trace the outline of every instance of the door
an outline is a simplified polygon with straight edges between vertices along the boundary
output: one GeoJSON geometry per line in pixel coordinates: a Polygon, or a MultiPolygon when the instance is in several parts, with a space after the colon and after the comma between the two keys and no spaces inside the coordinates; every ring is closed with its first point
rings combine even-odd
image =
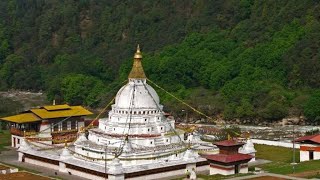
{"type": "Polygon", "coordinates": [[[314,158],[314,151],[309,151],[309,160],[313,160],[314,158]]]}
{"type": "Polygon", "coordinates": [[[15,149],[16,147],[16,138],[13,137],[13,143],[15,149]]]}
{"type": "Polygon", "coordinates": [[[238,174],[239,173],[239,169],[240,165],[235,165],[235,174],[238,174]]]}

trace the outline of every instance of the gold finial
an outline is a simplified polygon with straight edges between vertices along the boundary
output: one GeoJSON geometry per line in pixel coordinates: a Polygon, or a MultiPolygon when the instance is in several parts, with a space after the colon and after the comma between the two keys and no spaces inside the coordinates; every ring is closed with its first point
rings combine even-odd
{"type": "Polygon", "coordinates": [[[67,147],[67,140],[65,138],[65,143],[64,147],[67,147]]]}
{"type": "Polygon", "coordinates": [[[136,53],[142,53],[140,51],[140,47],[138,43],[136,53]]]}
{"type": "Polygon", "coordinates": [[[142,65],[141,61],[142,59],[142,55],[141,53],[139,44],[138,44],[136,52],[134,55],[134,60],[132,69],[128,77],[128,78],[135,79],[135,78],[140,79],[144,79],[146,78],[142,65]]]}
{"type": "Polygon", "coordinates": [[[136,54],[135,52],[134,59],[142,59],[142,57],[139,44],[137,46],[136,54]]]}

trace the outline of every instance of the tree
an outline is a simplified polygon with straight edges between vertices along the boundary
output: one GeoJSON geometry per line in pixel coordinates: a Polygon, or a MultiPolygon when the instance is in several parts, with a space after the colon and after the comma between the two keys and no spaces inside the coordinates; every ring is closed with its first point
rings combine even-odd
{"type": "Polygon", "coordinates": [[[310,122],[318,124],[320,120],[320,92],[317,92],[310,96],[306,103],[304,107],[304,114],[307,118],[309,122],[310,122]]]}
{"type": "Polygon", "coordinates": [[[98,103],[99,97],[100,94],[104,92],[105,88],[105,87],[101,81],[91,76],[87,76],[80,74],[74,74],[64,77],[61,83],[61,93],[65,100],[67,102],[73,105],[80,104],[92,105],[94,103],[98,103]]]}

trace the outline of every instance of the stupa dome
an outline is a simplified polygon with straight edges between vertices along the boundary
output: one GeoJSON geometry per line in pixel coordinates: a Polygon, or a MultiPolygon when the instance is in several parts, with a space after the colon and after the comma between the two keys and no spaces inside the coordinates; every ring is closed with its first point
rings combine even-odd
{"type": "Polygon", "coordinates": [[[116,108],[123,109],[133,108],[142,109],[158,109],[160,105],[159,104],[159,97],[156,92],[151,86],[146,83],[146,77],[141,63],[142,57],[139,46],[138,45],[137,51],[134,56],[134,59],[133,66],[128,78],[129,82],[120,89],[117,94],[114,107],[116,108]]]}
{"type": "Polygon", "coordinates": [[[149,85],[144,82],[146,81],[140,80],[134,80],[138,82],[134,82],[132,81],[122,87],[118,92],[115,101],[115,107],[118,108],[124,108],[126,109],[134,107],[135,108],[154,109],[158,109],[159,105],[159,97],[154,89],[149,85]]]}

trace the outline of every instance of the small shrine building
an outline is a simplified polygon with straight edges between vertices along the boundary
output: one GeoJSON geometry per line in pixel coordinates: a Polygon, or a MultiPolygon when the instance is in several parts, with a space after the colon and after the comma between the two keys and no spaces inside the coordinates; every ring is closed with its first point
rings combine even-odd
{"type": "Polygon", "coordinates": [[[213,144],[219,148],[219,153],[217,154],[203,155],[203,157],[207,159],[209,161],[210,171],[210,175],[218,174],[225,175],[229,175],[241,173],[248,173],[248,163],[253,157],[252,155],[246,154],[238,153],[240,147],[244,145],[245,143],[240,142],[233,140],[224,140],[226,141],[221,141],[213,144]]]}
{"type": "Polygon", "coordinates": [[[320,134],[318,134],[314,135],[304,136],[297,139],[294,141],[300,144],[300,159],[301,163],[303,161],[316,160],[320,159],[320,134]]]}

